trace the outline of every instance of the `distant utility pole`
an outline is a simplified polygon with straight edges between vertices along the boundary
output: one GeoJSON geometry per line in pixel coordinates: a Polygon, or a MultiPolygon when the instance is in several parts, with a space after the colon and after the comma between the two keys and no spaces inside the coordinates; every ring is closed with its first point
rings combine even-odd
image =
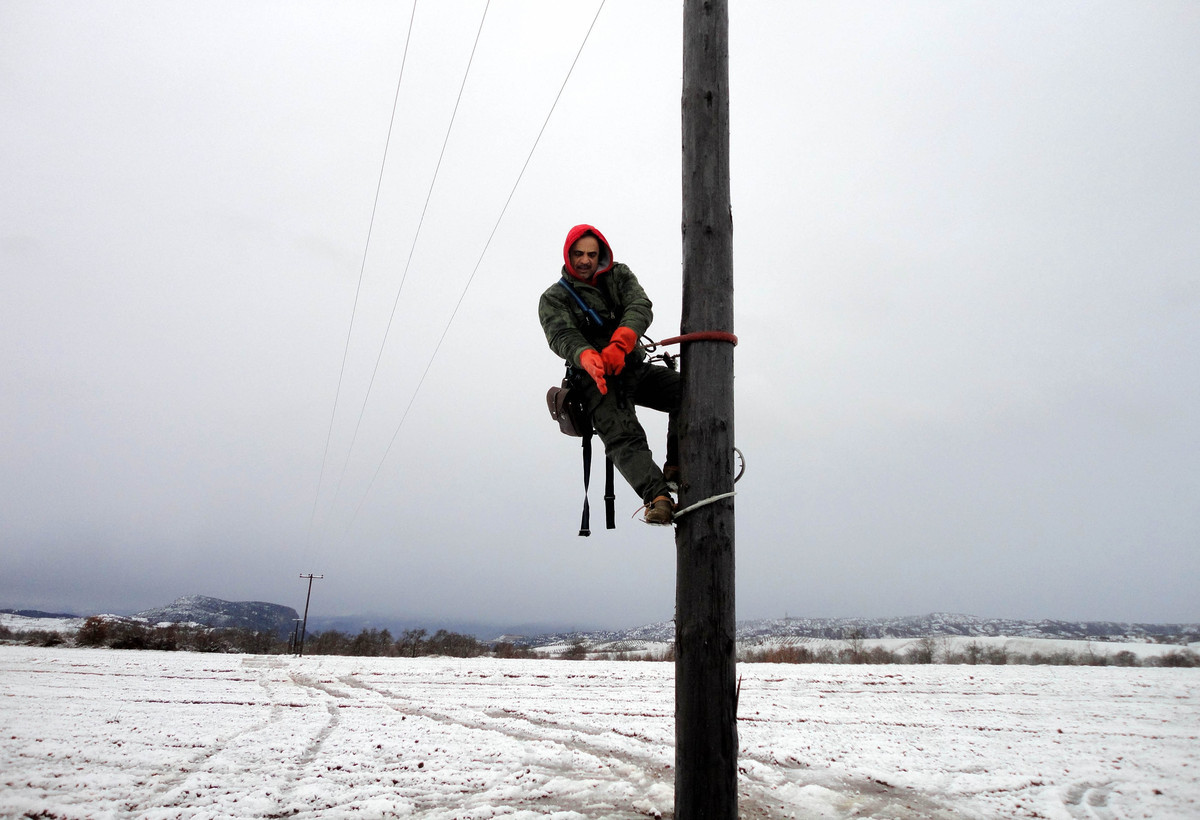
{"type": "Polygon", "coordinates": [[[311,574],[302,574],[298,577],[302,579],[308,579],[308,589],[302,623],[300,632],[299,649],[298,654],[301,658],[303,654],[304,641],[306,634],[306,628],[309,605],[311,598],[312,583],[314,579],[323,579],[323,574],[319,575],[315,575],[311,574]]]}
{"type": "Polygon", "coordinates": [[[734,468],[733,332],[733,262],[729,167],[728,0],[684,0],[682,124],[683,168],[683,277],[682,334],[703,333],[717,339],[684,342],[680,423],[681,511],[698,502],[712,502],[681,515],[677,523],[676,680],[676,747],[675,820],[738,818],[734,569],[734,468]]]}

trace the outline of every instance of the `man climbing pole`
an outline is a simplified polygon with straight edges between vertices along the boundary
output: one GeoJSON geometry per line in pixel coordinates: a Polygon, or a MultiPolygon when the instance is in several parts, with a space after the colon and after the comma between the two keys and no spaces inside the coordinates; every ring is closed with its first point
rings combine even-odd
{"type": "Polygon", "coordinates": [[[673,522],[674,502],[669,491],[678,481],[678,453],[676,427],[681,394],[680,375],[672,369],[649,363],[639,341],[652,321],[652,304],[629,266],[615,262],[610,246],[599,230],[587,224],[574,226],[565,238],[562,277],[541,295],[538,314],[550,348],[568,363],[573,386],[583,392],[594,430],[605,446],[607,455],[645,504],[645,522],[664,526],[673,522]],[[652,456],[644,430],[636,416],[635,405],[669,413],[665,464],[660,470],[652,456]]]}

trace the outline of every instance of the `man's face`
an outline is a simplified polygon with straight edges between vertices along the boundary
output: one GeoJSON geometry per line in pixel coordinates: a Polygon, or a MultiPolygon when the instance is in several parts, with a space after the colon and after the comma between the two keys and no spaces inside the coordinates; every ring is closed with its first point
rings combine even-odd
{"type": "Polygon", "coordinates": [[[585,235],[572,244],[569,252],[570,260],[576,274],[583,279],[590,279],[597,269],[600,251],[600,246],[596,237],[591,235],[585,235]]]}

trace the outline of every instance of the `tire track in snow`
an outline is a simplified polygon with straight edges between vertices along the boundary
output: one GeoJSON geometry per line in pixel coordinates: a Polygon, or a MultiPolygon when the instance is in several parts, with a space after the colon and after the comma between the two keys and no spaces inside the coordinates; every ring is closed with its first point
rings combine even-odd
{"type": "MultiPolygon", "coordinates": [[[[281,705],[272,704],[264,719],[234,732],[210,744],[168,774],[156,779],[156,785],[145,793],[145,797],[136,803],[126,804],[126,810],[144,813],[158,809],[172,809],[196,804],[190,795],[194,792],[197,799],[208,787],[197,784],[187,789],[183,788],[191,781],[203,778],[219,758],[237,745],[242,739],[262,732],[281,719],[281,705]],[[186,801],[179,798],[188,797],[186,801]]],[[[257,683],[264,684],[261,677],[257,683]]]]}
{"type": "Polygon", "coordinates": [[[914,790],[896,786],[878,778],[850,778],[809,768],[799,763],[782,763],[767,755],[757,755],[743,750],[739,755],[739,774],[740,816],[769,818],[773,820],[799,817],[797,803],[815,803],[825,806],[838,817],[885,817],[891,820],[964,820],[972,816],[959,808],[953,809],[914,790]]]}
{"type": "MultiPolygon", "coordinates": [[[[304,816],[312,808],[301,805],[296,794],[304,783],[304,776],[319,756],[327,741],[339,727],[341,720],[339,699],[344,699],[347,695],[331,688],[323,682],[295,670],[290,670],[286,680],[270,680],[265,676],[258,681],[269,691],[272,683],[294,686],[317,696],[322,701],[327,717],[313,736],[304,745],[300,752],[280,761],[281,773],[274,778],[278,784],[276,789],[268,791],[266,795],[276,806],[276,811],[262,816],[279,818],[304,816]]],[[[288,709],[289,707],[277,703],[276,709],[288,709]]]]}
{"type": "MultiPolygon", "coordinates": [[[[475,731],[494,733],[524,743],[554,743],[566,750],[585,753],[601,761],[618,761],[625,769],[611,772],[613,781],[627,781],[629,771],[638,771],[649,780],[674,786],[674,747],[616,726],[606,727],[580,721],[551,719],[514,708],[499,707],[477,712],[488,719],[473,718],[424,705],[418,698],[375,687],[351,674],[338,677],[338,681],[348,688],[371,694],[402,715],[422,718],[475,731]],[[635,748],[622,748],[602,742],[615,735],[635,748]]],[[[781,779],[777,762],[743,753],[739,770],[739,813],[741,817],[768,820],[787,820],[796,816],[796,804],[780,795],[815,786],[823,800],[843,816],[885,816],[899,820],[964,820],[962,811],[951,811],[918,793],[875,780],[837,778],[798,766],[792,767],[785,778],[781,779]]]]}
{"type": "MultiPolygon", "coordinates": [[[[461,711],[433,708],[412,697],[366,683],[352,673],[338,677],[338,681],[349,689],[360,692],[405,717],[420,718],[474,732],[497,735],[524,745],[548,744],[562,752],[549,758],[583,755],[593,758],[598,764],[596,768],[589,767],[588,779],[616,785],[626,784],[635,776],[652,786],[665,784],[668,774],[673,780],[673,751],[669,748],[664,762],[662,744],[640,735],[581,721],[559,721],[529,714],[523,710],[504,707],[476,710],[464,703],[461,711]]],[[[605,814],[606,817],[663,817],[663,813],[652,808],[635,807],[624,813],[605,814]]],[[[579,774],[578,770],[545,764],[542,773],[551,778],[579,774]]],[[[541,812],[552,809],[534,790],[528,800],[541,812]]],[[[520,765],[528,774],[539,768],[534,763],[520,765]]],[[[558,810],[579,811],[579,806],[561,805],[558,810]]]]}
{"type": "Polygon", "coordinates": [[[126,810],[144,813],[186,807],[192,810],[206,806],[215,810],[231,790],[213,784],[222,780],[221,770],[237,771],[252,767],[257,773],[263,797],[279,807],[279,816],[290,814],[284,808],[290,802],[299,776],[313,761],[329,736],[336,730],[340,717],[335,697],[345,697],[332,692],[316,681],[294,672],[290,674],[290,683],[320,694],[328,716],[311,740],[306,743],[300,753],[289,761],[282,749],[275,752],[281,755],[276,774],[269,774],[271,767],[264,765],[263,749],[269,747],[257,737],[279,735],[278,729],[286,719],[295,717],[298,704],[286,697],[280,698],[272,690],[272,685],[285,682],[264,672],[258,676],[257,683],[268,695],[270,706],[265,718],[209,745],[166,778],[135,805],[128,805],[126,810]]]}
{"type": "Polygon", "coordinates": [[[657,762],[654,755],[626,752],[598,743],[581,740],[580,735],[597,738],[608,737],[615,734],[648,750],[654,742],[635,734],[585,723],[557,721],[542,717],[536,717],[518,709],[500,707],[480,712],[490,720],[472,720],[417,704],[414,699],[372,686],[349,675],[338,678],[345,685],[371,693],[385,700],[392,709],[408,716],[420,717],[477,731],[498,733],[521,742],[553,742],[577,751],[581,748],[597,757],[612,757],[637,768],[653,767],[657,762]],[[547,733],[571,736],[567,740],[550,737],[547,733]],[[509,723],[518,722],[531,728],[523,729],[509,723]]]}
{"type": "Polygon", "coordinates": [[[329,715],[329,719],[314,737],[294,764],[293,769],[303,769],[310,765],[317,757],[325,743],[337,728],[340,722],[340,712],[337,699],[346,698],[345,694],[332,689],[323,683],[305,675],[293,671],[289,674],[292,682],[313,691],[321,692],[330,699],[326,702],[326,708],[329,715]]]}

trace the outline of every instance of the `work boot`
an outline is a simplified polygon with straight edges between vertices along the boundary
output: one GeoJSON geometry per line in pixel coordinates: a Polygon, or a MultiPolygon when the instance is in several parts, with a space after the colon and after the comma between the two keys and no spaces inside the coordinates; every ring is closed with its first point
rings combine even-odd
{"type": "Polygon", "coordinates": [[[670,464],[665,464],[662,469],[664,479],[670,489],[677,492],[679,488],[680,471],[678,466],[670,464]]]}
{"type": "Polygon", "coordinates": [[[670,496],[662,495],[657,497],[647,506],[644,519],[646,523],[654,525],[668,525],[672,523],[674,511],[674,504],[670,496]]]}

